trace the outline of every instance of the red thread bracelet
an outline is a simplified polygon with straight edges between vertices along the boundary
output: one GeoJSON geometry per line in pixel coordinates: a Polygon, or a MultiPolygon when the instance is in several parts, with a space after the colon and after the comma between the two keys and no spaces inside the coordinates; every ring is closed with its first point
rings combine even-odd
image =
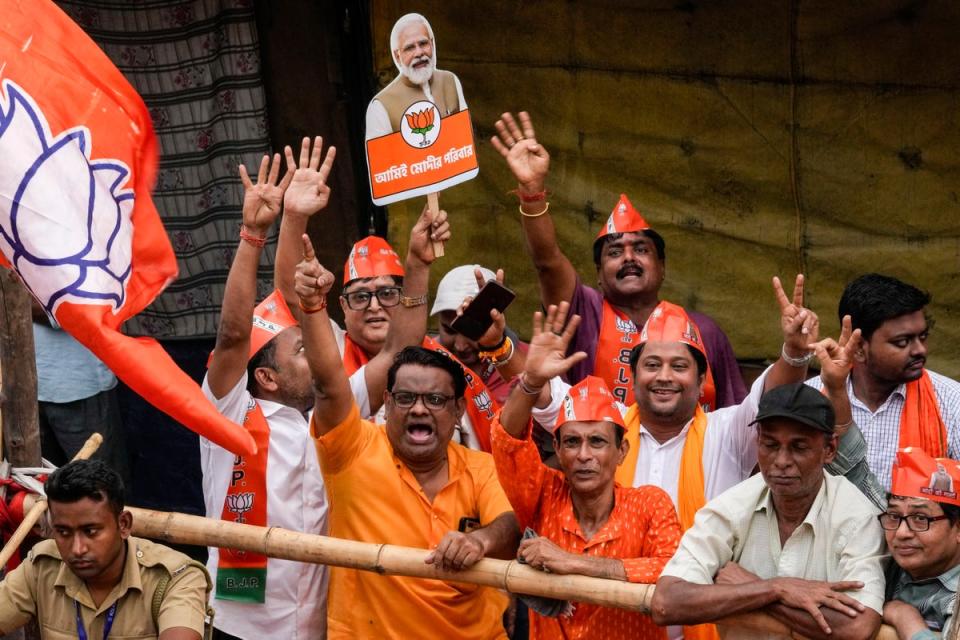
{"type": "Polygon", "coordinates": [[[323,310],[327,307],[327,303],[326,299],[322,299],[319,305],[315,307],[308,308],[304,306],[302,301],[298,299],[298,305],[301,311],[307,314],[312,314],[323,310]]]}
{"type": "Polygon", "coordinates": [[[250,233],[246,230],[245,226],[241,224],[239,236],[241,240],[245,241],[254,246],[260,248],[264,247],[266,243],[266,236],[257,236],[250,233]]]}
{"type": "Polygon", "coordinates": [[[508,192],[515,195],[516,195],[521,202],[526,203],[532,203],[545,200],[548,194],[547,190],[532,194],[524,194],[518,189],[508,192]]]}

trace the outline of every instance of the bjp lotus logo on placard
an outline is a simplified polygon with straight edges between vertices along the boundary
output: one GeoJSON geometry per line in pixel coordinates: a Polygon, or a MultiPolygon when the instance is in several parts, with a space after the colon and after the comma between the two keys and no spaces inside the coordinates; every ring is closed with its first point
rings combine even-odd
{"type": "Polygon", "coordinates": [[[404,112],[400,130],[404,141],[412,147],[421,148],[429,147],[436,141],[440,134],[441,120],[438,109],[433,102],[423,100],[410,105],[404,112]]]}

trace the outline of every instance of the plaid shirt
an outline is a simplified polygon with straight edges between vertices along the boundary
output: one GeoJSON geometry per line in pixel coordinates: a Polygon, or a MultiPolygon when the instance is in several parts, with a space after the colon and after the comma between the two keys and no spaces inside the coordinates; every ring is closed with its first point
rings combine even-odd
{"type": "MultiPolygon", "coordinates": [[[[906,385],[900,384],[874,413],[854,395],[852,380],[848,378],[847,387],[853,417],[867,443],[867,460],[877,479],[886,491],[890,490],[893,463],[898,446],[901,414],[904,405],[906,385]]],[[[928,369],[942,417],[946,426],[948,437],[948,447],[947,458],[960,459],[960,383],[928,369]]],[[[806,383],[818,389],[823,388],[820,378],[816,377],[806,383]]],[[[841,442],[841,452],[845,446],[841,442]]]]}

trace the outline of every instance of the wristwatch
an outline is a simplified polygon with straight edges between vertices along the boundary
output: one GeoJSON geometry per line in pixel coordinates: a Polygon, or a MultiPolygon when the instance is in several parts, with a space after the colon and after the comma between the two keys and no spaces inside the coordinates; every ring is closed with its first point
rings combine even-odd
{"type": "Polygon", "coordinates": [[[405,307],[410,308],[427,304],[427,294],[415,297],[411,297],[401,294],[400,299],[400,304],[405,307]]]}

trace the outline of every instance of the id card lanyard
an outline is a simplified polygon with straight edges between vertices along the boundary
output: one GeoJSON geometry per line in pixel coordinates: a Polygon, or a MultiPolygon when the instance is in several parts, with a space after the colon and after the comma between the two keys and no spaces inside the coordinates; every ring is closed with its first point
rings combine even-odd
{"type": "MultiPolygon", "coordinates": [[[[107,640],[113,624],[118,604],[118,602],[114,602],[107,612],[103,630],[103,640],[107,640]]],[[[78,640],[89,640],[81,616],[81,606],[75,599],[76,619],[76,623],[78,640]]]]}

